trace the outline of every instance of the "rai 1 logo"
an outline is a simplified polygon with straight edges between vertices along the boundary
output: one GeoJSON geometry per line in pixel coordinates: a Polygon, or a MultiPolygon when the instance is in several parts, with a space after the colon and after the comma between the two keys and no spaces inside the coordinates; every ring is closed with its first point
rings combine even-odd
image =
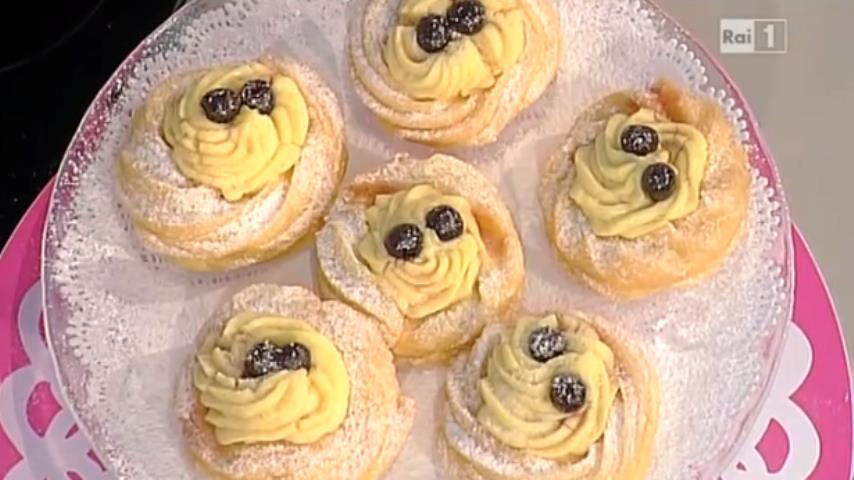
{"type": "Polygon", "coordinates": [[[768,19],[722,18],[720,22],[720,53],[725,54],[781,53],[787,53],[787,19],[768,19]]]}

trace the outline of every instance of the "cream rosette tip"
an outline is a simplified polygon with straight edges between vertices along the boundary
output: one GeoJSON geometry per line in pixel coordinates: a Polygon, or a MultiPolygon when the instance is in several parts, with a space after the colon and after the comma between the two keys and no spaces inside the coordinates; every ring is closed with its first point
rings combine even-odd
{"type": "Polygon", "coordinates": [[[461,357],[453,366],[446,385],[446,406],[439,442],[441,456],[451,478],[511,480],[533,478],[552,480],[599,478],[642,479],[650,466],[659,408],[656,377],[642,356],[596,329],[588,319],[579,314],[560,313],[540,316],[522,316],[513,327],[489,326],[468,355],[461,357]]]}
{"type": "Polygon", "coordinates": [[[166,107],[162,125],[162,136],[172,149],[172,155],[180,171],[191,180],[218,190],[227,201],[237,201],[246,195],[257,193],[269,183],[290,171],[298,161],[309,130],[309,111],[304,97],[295,80],[259,61],[244,65],[219,67],[204,75],[184,92],[179,92],[166,107]],[[239,94],[250,80],[268,83],[272,97],[271,111],[263,113],[257,109],[243,105],[232,121],[221,123],[207,118],[203,105],[205,96],[217,89],[225,89],[239,94]]]}
{"type": "Polygon", "coordinates": [[[339,302],[322,300],[304,288],[263,284],[252,286],[238,293],[219,309],[199,333],[195,349],[177,386],[176,409],[183,439],[193,458],[210,474],[218,478],[332,478],[344,480],[374,480],[381,478],[401,449],[414,422],[414,402],[401,394],[392,355],[373,319],[339,302]]]}
{"type": "Polygon", "coordinates": [[[708,158],[708,141],[698,129],[688,124],[669,121],[651,109],[643,108],[632,114],[616,113],[609,118],[604,129],[591,144],[580,147],[574,157],[576,175],[568,194],[579,206],[590,221],[595,234],[603,237],[616,236],[632,239],[650,233],[694,212],[699,204],[700,190],[708,158]],[[643,189],[644,170],[657,163],[671,165],[676,173],[672,196],[662,201],[652,200],[643,189]],[[642,156],[624,150],[620,140],[628,129],[637,126],[649,127],[657,136],[660,147],[655,151],[642,156]]]}
{"type": "Polygon", "coordinates": [[[267,57],[258,60],[225,65],[174,75],[155,87],[141,108],[135,112],[129,138],[120,155],[118,169],[119,197],[143,246],[184,267],[194,270],[227,270],[264,261],[284,253],[318,225],[333,199],[346,165],[342,115],[336,97],[315,72],[299,62],[267,57]]]}
{"type": "Polygon", "coordinates": [[[615,375],[614,356],[609,347],[600,341],[595,331],[579,323],[572,326],[572,331],[563,333],[554,314],[542,318],[522,317],[514,328],[504,333],[486,363],[486,375],[479,381],[479,389],[483,403],[477,414],[478,421],[497,438],[512,447],[523,449],[536,456],[559,459],[583,457],[604,432],[618,390],[615,375]],[[554,380],[563,375],[576,380],[581,390],[578,409],[568,412],[558,407],[552,397],[554,380]],[[562,342],[566,344],[554,358],[544,361],[533,358],[531,338],[537,331],[563,336],[562,342]]]}
{"type": "Polygon", "coordinates": [[[479,30],[471,35],[448,33],[452,37],[440,52],[428,52],[419,44],[418,23],[430,15],[444,18],[455,2],[451,0],[403,0],[400,5],[399,24],[393,27],[383,49],[383,58],[388,68],[389,79],[410,96],[419,100],[455,100],[492,87],[502,73],[517,63],[525,47],[526,15],[515,0],[479,0],[485,13],[479,30]]]}
{"type": "Polygon", "coordinates": [[[385,288],[403,313],[409,318],[420,319],[445,309],[459,301],[478,295],[476,285],[482,260],[487,255],[476,221],[466,200],[458,196],[444,195],[430,185],[423,184],[388,195],[377,195],[374,205],[366,211],[368,231],[356,248],[359,257],[377,277],[378,282],[385,288]],[[415,225],[422,236],[420,254],[415,258],[403,260],[391,256],[385,244],[395,228],[402,224],[415,225]],[[448,240],[441,240],[436,231],[428,226],[427,218],[437,209],[453,209],[460,217],[462,224],[458,237],[448,240]]]}
{"type": "Polygon", "coordinates": [[[200,394],[199,401],[208,411],[204,419],[213,427],[216,441],[222,445],[241,443],[284,441],[297,444],[311,443],[338,428],[346,416],[350,389],[349,378],[340,353],[332,343],[315,329],[303,321],[278,316],[246,312],[236,315],[227,322],[222,332],[211,334],[201,347],[193,371],[193,383],[200,394]],[[296,344],[306,349],[312,362],[303,368],[278,370],[257,378],[247,377],[245,373],[247,358],[254,347],[272,344],[279,347],[296,344]]]}
{"type": "Polygon", "coordinates": [[[369,108],[398,135],[411,140],[432,144],[461,145],[479,145],[493,142],[508,123],[521,111],[538,99],[556,75],[562,44],[557,7],[552,0],[399,0],[368,0],[350,31],[350,55],[356,91],[369,108]]]}
{"type": "Polygon", "coordinates": [[[499,320],[512,312],[517,304],[523,276],[522,249],[512,219],[496,188],[473,167],[453,157],[435,155],[423,160],[401,156],[379,171],[358,177],[342,194],[317,237],[317,250],[321,286],[327,294],[342,299],[377,318],[394,352],[401,357],[440,360],[472,341],[486,323],[499,320]]]}

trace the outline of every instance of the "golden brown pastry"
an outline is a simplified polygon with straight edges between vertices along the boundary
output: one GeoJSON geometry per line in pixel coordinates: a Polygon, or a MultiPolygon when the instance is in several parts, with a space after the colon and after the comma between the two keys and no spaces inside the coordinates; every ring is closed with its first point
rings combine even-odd
{"type": "Polygon", "coordinates": [[[265,57],[257,61],[228,65],[174,76],[155,88],[134,117],[129,140],[122,152],[118,170],[120,198],[143,246],[185,267],[197,270],[223,270],[256,263],[283,253],[317,225],[332,201],[346,165],[341,113],[335,96],[315,73],[300,63],[265,57]]]}
{"type": "Polygon", "coordinates": [[[377,172],[357,177],[343,192],[317,237],[320,281],[324,290],[377,318],[396,356],[418,359],[440,360],[473,341],[486,323],[498,321],[512,313],[518,302],[523,280],[523,259],[521,246],[513,221],[496,188],[472,166],[447,155],[436,155],[423,160],[401,156],[377,172]]]}
{"type": "Polygon", "coordinates": [[[237,294],[215,314],[202,331],[189,367],[180,381],[177,402],[182,434],[190,453],[203,469],[219,478],[311,480],[326,478],[361,480],[377,479],[390,466],[405,442],[414,418],[414,401],[401,395],[391,354],[373,320],[336,301],[322,301],[303,288],[256,284],[237,294]]]}
{"type": "Polygon", "coordinates": [[[615,93],[592,107],[577,120],[566,143],[551,159],[541,182],[540,197],[549,236],[569,269],[600,291],[616,297],[632,298],[695,281],[713,272],[737,243],[746,217],[751,180],[746,152],[729,120],[717,102],[662,79],[648,91],[615,93]]]}
{"type": "Polygon", "coordinates": [[[515,326],[491,326],[486,329],[471,353],[458,359],[449,374],[446,387],[446,403],[439,438],[439,452],[450,478],[457,480],[635,480],[644,479],[650,467],[659,409],[657,379],[642,356],[596,330],[589,320],[578,314],[559,313],[542,316],[521,316],[515,326]]]}
{"type": "Polygon", "coordinates": [[[368,0],[350,32],[350,53],[355,89],[367,106],[397,135],[417,142],[448,145],[479,145],[492,142],[517,114],[538,99],[556,75],[562,48],[558,10],[553,0],[368,0]]]}

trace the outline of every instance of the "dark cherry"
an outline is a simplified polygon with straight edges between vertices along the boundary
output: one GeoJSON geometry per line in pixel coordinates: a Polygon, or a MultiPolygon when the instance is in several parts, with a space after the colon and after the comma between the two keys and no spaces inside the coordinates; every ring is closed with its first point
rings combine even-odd
{"type": "Polygon", "coordinates": [[[268,115],[273,111],[274,105],[274,97],[271,84],[268,80],[255,79],[247,82],[242,88],[240,94],[243,104],[248,107],[257,110],[263,114],[268,115]]]}
{"type": "Polygon", "coordinates": [[[463,0],[454,3],[448,10],[446,14],[448,26],[453,30],[464,35],[473,35],[479,32],[484,26],[486,22],[486,8],[479,0],[463,0]]]}
{"type": "Polygon", "coordinates": [[[529,337],[528,344],[529,351],[532,357],[539,362],[544,363],[565,353],[566,347],[566,340],[563,334],[559,331],[551,327],[546,326],[537,329],[532,332],[529,337]]]}
{"type": "Polygon", "coordinates": [[[552,377],[550,397],[552,404],[560,411],[566,413],[573,413],[578,411],[584,406],[586,399],[586,386],[578,376],[571,374],[560,374],[552,377]]]}
{"type": "Polygon", "coordinates": [[[250,350],[245,359],[243,375],[244,378],[257,378],[282,369],[279,363],[279,348],[273,344],[269,340],[265,340],[264,342],[254,345],[250,350]]]}
{"type": "Polygon", "coordinates": [[[421,49],[428,53],[435,53],[444,49],[450,41],[450,33],[446,19],[438,15],[428,15],[420,19],[416,27],[416,39],[418,44],[421,49]]]}
{"type": "Polygon", "coordinates": [[[675,191],[676,187],[677,171],[667,163],[657,162],[646,167],[642,174],[641,181],[641,187],[648,198],[655,202],[659,202],[668,199],[675,191]]]}
{"type": "Polygon", "coordinates": [[[427,227],[435,231],[438,237],[442,241],[449,241],[461,236],[464,230],[464,223],[461,215],[457,210],[447,205],[440,205],[430,210],[426,216],[426,223],[427,227]]]}
{"type": "Polygon", "coordinates": [[[626,152],[641,156],[647,155],[657,150],[659,146],[659,137],[657,133],[653,128],[643,125],[630,125],[624,129],[620,137],[621,148],[626,152]]]}
{"type": "Polygon", "coordinates": [[[212,122],[225,124],[231,122],[239,113],[241,106],[241,100],[239,95],[231,89],[223,88],[217,88],[206,93],[201,100],[201,106],[207,118],[212,122]]]}
{"type": "Polygon", "coordinates": [[[284,370],[289,370],[308,369],[311,365],[311,354],[307,347],[302,344],[295,342],[284,345],[279,349],[278,356],[278,361],[284,370]]]}
{"type": "Polygon", "coordinates": [[[423,248],[423,234],[419,228],[413,224],[401,224],[394,227],[385,238],[384,245],[389,255],[396,259],[411,260],[419,256],[423,248]]]}
{"type": "Polygon", "coordinates": [[[244,364],[243,378],[256,378],[284,370],[297,370],[303,368],[309,369],[311,362],[311,355],[307,347],[299,343],[291,343],[281,347],[276,346],[268,340],[254,345],[247,355],[244,364]]]}

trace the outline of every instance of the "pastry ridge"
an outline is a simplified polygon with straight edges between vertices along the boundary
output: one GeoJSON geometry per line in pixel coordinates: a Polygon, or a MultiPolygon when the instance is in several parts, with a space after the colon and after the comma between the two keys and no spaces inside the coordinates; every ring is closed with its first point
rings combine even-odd
{"type": "Polygon", "coordinates": [[[751,179],[746,152],[724,112],[713,100],[687,90],[673,81],[663,79],[654,83],[648,92],[623,92],[612,94],[591,107],[578,118],[562,148],[551,156],[540,182],[539,195],[548,235],[566,267],[595,289],[609,296],[621,298],[638,298],[664,289],[693,283],[711,274],[735,247],[740,239],[748,207],[751,179]],[[691,124],[706,136],[709,146],[708,164],[701,185],[699,206],[695,211],[665,227],[633,240],[616,237],[598,237],[592,230],[590,222],[568,193],[575,174],[572,158],[577,148],[591,141],[611,115],[618,113],[630,114],[643,107],[666,114],[671,120],[691,124]]]}
{"type": "Polygon", "coordinates": [[[193,388],[189,367],[179,380],[176,409],[186,447],[200,468],[218,478],[252,480],[334,478],[338,479],[369,480],[380,478],[393,462],[405,442],[414,421],[415,402],[401,394],[391,353],[372,320],[337,301],[323,301],[304,288],[261,284],[251,286],[234,296],[230,302],[217,311],[199,333],[197,346],[211,333],[218,331],[231,316],[242,311],[262,311],[305,321],[332,340],[343,356],[351,381],[348,414],[342,425],[316,442],[304,445],[293,445],[282,442],[231,445],[224,448],[216,443],[211,427],[205,423],[203,409],[193,388]]]}

